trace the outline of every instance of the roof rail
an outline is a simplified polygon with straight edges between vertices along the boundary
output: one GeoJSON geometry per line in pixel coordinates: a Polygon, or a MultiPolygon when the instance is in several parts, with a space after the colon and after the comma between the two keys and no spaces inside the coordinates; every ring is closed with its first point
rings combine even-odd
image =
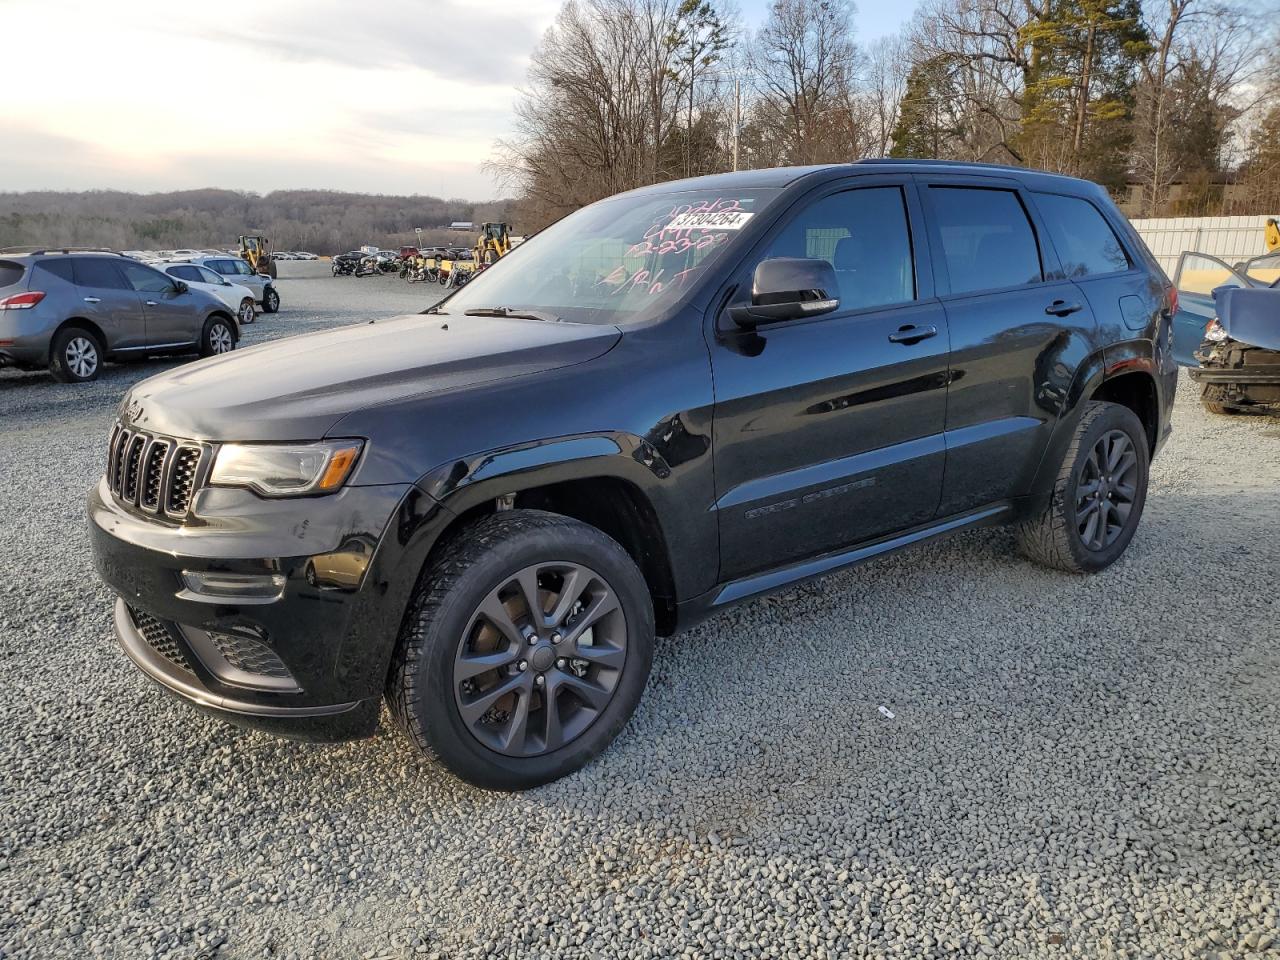
{"type": "Polygon", "coordinates": [[[33,256],[54,253],[68,254],[73,253],[106,253],[118,255],[116,251],[110,248],[102,247],[45,247],[15,246],[0,249],[0,254],[13,255],[29,255],[33,256]]]}

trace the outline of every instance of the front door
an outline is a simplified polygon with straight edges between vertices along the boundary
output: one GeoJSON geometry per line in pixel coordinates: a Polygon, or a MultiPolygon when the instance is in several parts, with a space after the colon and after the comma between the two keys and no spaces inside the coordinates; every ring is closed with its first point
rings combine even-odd
{"type": "Polygon", "coordinates": [[[948,332],[944,310],[933,296],[925,249],[911,238],[920,236],[915,192],[908,183],[890,178],[859,178],[857,188],[836,189],[809,201],[777,228],[743,267],[732,301],[748,300],[752,274],[758,261],[776,257],[823,258],[835,266],[841,303],[836,312],[812,319],[777,322],[748,331],[737,329],[726,313],[717,319],[710,339],[715,389],[715,476],[721,547],[721,580],[735,579],[783,561],[814,556],[930,521],[936,511],[943,477],[945,400],[948,377],[948,332]]]}
{"type": "Polygon", "coordinates": [[[155,349],[163,349],[196,343],[201,333],[199,326],[203,319],[202,312],[189,292],[180,292],[174,280],[161,272],[142,264],[125,262],[120,265],[131,285],[142,299],[147,322],[147,347],[155,349]]]}
{"type": "Polygon", "coordinates": [[[111,257],[81,257],[73,258],[75,280],[84,313],[89,319],[93,320],[104,333],[108,352],[143,348],[146,344],[146,319],[141,299],[128,282],[120,268],[123,259],[111,257]]]}

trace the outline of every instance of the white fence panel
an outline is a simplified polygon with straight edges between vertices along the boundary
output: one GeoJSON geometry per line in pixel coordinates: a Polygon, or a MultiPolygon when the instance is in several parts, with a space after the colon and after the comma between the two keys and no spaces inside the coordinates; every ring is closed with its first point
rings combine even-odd
{"type": "Polygon", "coordinates": [[[1264,228],[1268,215],[1223,217],[1134,219],[1130,221],[1167,273],[1172,276],[1181,252],[1194,251],[1210,254],[1231,264],[1265,253],[1264,228]]]}

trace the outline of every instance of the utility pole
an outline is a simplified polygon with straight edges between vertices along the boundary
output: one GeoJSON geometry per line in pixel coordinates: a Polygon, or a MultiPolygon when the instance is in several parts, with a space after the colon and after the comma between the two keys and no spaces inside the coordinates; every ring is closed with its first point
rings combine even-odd
{"type": "Polygon", "coordinates": [[[741,106],[740,79],[735,76],[735,111],[733,145],[733,171],[737,172],[739,168],[739,141],[741,126],[741,106]]]}

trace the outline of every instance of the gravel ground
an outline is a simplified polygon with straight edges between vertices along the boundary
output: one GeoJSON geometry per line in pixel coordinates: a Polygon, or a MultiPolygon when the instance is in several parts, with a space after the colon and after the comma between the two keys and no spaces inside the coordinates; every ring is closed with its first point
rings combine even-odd
{"type": "MultiPolygon", "coordinates": [[[[123,390],[166,363],[110,368],[98,384],[65,388],[40,375],[0,374],[0,538],[0,770],[0,957],[934,957],[1280,957],[1279,717],[1280,421],[1204,415],[1184,378],[1171,443],[1154,467],[1146,517],[1126,558],[1097,578],[1043,572],[1014,557],[1007,531],[974,532],[739,608],[659,646],[647,695],[623,738],[583,773],[522,796],[483,794],[421,764],[396,734],[332,748],[288,743],[212,721],[166,697],[127,663],[110,636],[110,595],[93,577],[84,530],[83,495],[99,473],[110,416],[123,390]]],[[[436,290],[392,280],[294,276],[281,282],[284,310],[249,329],[247,342],[423,308],[436,290]]]]}

